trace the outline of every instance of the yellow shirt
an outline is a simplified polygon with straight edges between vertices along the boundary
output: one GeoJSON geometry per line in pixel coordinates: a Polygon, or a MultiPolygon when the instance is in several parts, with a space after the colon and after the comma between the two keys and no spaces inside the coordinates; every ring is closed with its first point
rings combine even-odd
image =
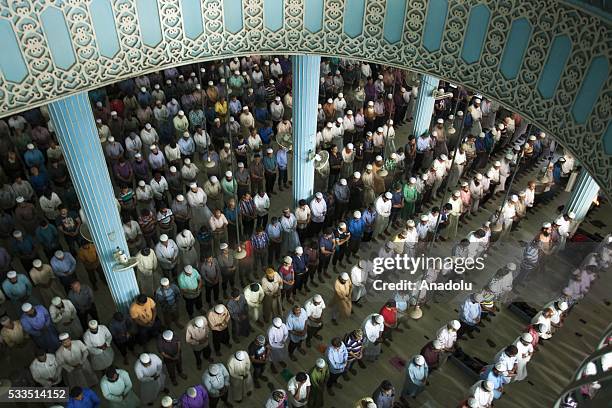
{"type": "Polygon", "coordinates": [[[156,306],[155,302],[151,298],[147,298],[147,300],[143,306],[135,302],[131,305],[129,310],[130,316],[136,323],[142,326],[151,326],[154,322],[156,314],[155,310],[156,306]]]}

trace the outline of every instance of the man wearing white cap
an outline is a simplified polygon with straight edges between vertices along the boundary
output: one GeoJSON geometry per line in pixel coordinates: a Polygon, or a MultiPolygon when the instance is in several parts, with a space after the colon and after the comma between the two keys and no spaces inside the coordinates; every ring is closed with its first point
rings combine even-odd
{"type": "Polygon", "coordinates": [[[181,137],[185,132],[188,132],[189,128],[189,121],[184,112],[185,111],[179,110],[177,115],[173,118],[173,123],[175,130],[177,139],[181,137]]]}
{"type": "Polygon", "coordinates": [[[497,363],[486,366],[480,375],[481,380],[492,383],[493,385],[493,398],[498,399],[502,396],[503,392],[503,386],[510,381],[504,376],[504,364],[497,363]]]}
{"type": "Polygon", "coordinates": [[[460,321],[456,320],[452,320],[438,330],[436,334],[436,339],[439,340],[442,345],[442,351],[440,354],[440,365],[444,364],[449,356],[456,350],[457,332],[461,327],[460,321]]]}
{"type": "Polygon", "coordinates": [[[229,331],[230,313],[227,307],[222,304],[217,304],[209,311],[207,317],[210,330],[211,329],[213,345],[217,356],[221,356],[221,344],[225,344],[228,348],[231,347],[229,331]]]}
{"type": "Polygon", "coordinates": [[[191,210],[192,218],[192,227],[195,231],[199,230],[201,226],[207,223],[211,217],[211,213],[207,206],[207,196],[203,189],[194,182],[189,183],[189,190],[186,195],[187,201],[191,210]]]}
{"type": "Polygon", "coordinates": [[[230,376],[230,386],[233,399],[239,403],[252,394],[253,388],[253,380],[251,372],[251,362],[248,353],[245,351],[240,350],[235,352],[229,359],[227,363],[227,369],[230,376]]]}
{"type": "Polygon", "coordinates": [[[504,302],[507,300],[507,296],[511,293],[513,285],[513,275],[517,268],[515,263],[508,263],[507,265],[497,270],[497,271],[486,286],[487,291],[493,295],[497,301],[504,302]]]}
{"type": "Polygon", "coordinates": [[[80,340],[72,339],[68,333],[62,333],[57,337],[62,344],[55,353],[56,361],[66,372],[65,379],[69,387],[90,387],[98,383],[98,379],[89,362],[88,358],[89,352],[87,346],[80,340]]]}
{"type": "Polygon", "coordinates": [[[151,186],[147,184],[143,179],[138,182],[138,186],[135,191],[137,203],[140,210],[147,209],[151,211],[154,211],[153,191],[151,186]]]}
{"type": "Polygon", "coordinates": [[[133,390],[131,379],[127,371],[113,366],[106,369],[105,374],[100,381],[100,389],[102,394],[107,401],[109,406],[114,407],[135,408],[140,406],[140,400],[133,390]]]}
{"type": "Polygon", "coordinates": [[[385,192],[377,198],[375,203],[375,207],[377,214],[375,225],[374,234],[374,239],[379,238],[383,238],[383,234],[389,236],[388,228],[390,223],[390,219],[392,204],[392,194],[389,192],[385,192]]]}
{"type": "Polygon", "coordinates": [[[345,318],[349,318],[352,310],[352,293],[353,287],[348,273],[345,272],[340,274],[334,283],[334,295],[331,302],[332,314],[332,323],[336,326],[338,317],[345,318]]]}
{"type": "Polygon", "coordinates": [[[219,209],[223,209],[223,190],[217,176],[213,175],[204,183],[202,188],[207,197],[207,206],[212,210],[219,209]]]}
{"type": "Polygon", "coordinates": [[[474,408],[487,408],[491,407],[494,399],[493,390],[494,392],[494,385],[491,381],[479,380],[470,389],[470,394],[472,397],[469,401],[474,400],[473,405],[474,408]]]}
{"type": "Polygon", "coordinates": [[[209,363],[212,362],[211,353],[211,348],[209,342],[209,329],[207,319],[203,316],[197,316],[188,322],[186,329],[186,343],[189,344],[194,354],[196,360],[197,368],[201,370],[202,362],[202,356],[207,359],[209,363]]]}
{"type": "Polygon", "coordinates": [[[175,241],[167,236],[166,234],[162,234],[159,239],[159,242],[155,246],[155,253],[159,264],[165,277],[176,277],[177,273],[176,269],[178,263],[179,249],[175,241]]]}
{"type": "Polygon", "coordinates": [[[484,300],[482,295],[478,293],[471,293],[459,307],[459,318],[461,322],[457,335],[460,339],[465,333],[471,338],[475,338],[472,333],[474,331],[480,332],[478,325],[481,320],[482,309],[480,303],[484,300]]]}
{"type": "Polygon", "coordinates": [[[166,390],[166,376],[162,361],[155,353],[142,353],[134,365],[134,371],[138,380],[140,381],[140,397],[142,404],[153,404],[157,399],[162,390],[166,390]]]}
{"type": "Polygon", "coordinates": [[[445,239],[454,239],[456,236],[460,217],[463,211],[463,202],[461,199],[461,194],[459,190],[455,190],[447,203],[452,207],[448,214],[448,226],[444,230],[445,233],[444,236],[445,239]]]}
{"type": "Polygon", "coordinates": [[[200,170],[197,165],[193,163],[189,157],[185,157],[183,161],[183,165],[180,170],[181,177],[185,184],[188,186],[197,181],[197,177],[200,172],[200,170]]]}
{"type": "Polygon", "coordinates": [[[50,387],[59,386],[59,384],[62,380],[62,368],[58,363],[54,354],[46,352],[42,350],[37,350],[35,353],[36,358],[32,362],[29,367],[32,377],[36,383],[44,387],[50,387]]]}
{"type": "Polygon", "coordinates": [[[557,248],[558,251],[564,251],[567,240],[570,236],[570,232],[572,229],[572,222],[575,218],[575,213],[570,211],[570,212],[560,215],[555,221],[556,228],[559,238],[557,248]]]}
{"type": "Polygon", "coordinates": [[[369,361],[375,361],[381,353],[381,343],[383,342],[384,322],[383,316],[377,313],[369,315],[363,322],[362,327],[365,336],[364,349],[364,357],[369,361]]]}
{"type": "Polygon", "coordinates": [[[500,215],[500,220],[502,224],[502,230],[498,239],[500,241],[503,243],[503,241],[512,228],[513,223],[516,216],[516,204],[519,200],[518,195],[512,195],[507,200],[500,215]]]}
{"type": "Polygon", "coordinates": [[[177,233],[175,240],[179,249],[180,257],[180,261],[182,265],[197,265],[199,259],[198,254],[196,247],[196,240],[192,232],[188,229],[183,229],[178,235],[177,233]]]}
{"type": "Polygon", "coordinates": [[[158,350],[168,371],[169,376],[173,385],[177,385],[176,374],[184,380],[188,377],[183,373],[182,360],[182,345],[179,337],[170,330],[166,330],[158,337],[157,344],[158,350]]]}
{"type": "Polygon", "coordinates": [[[353,164],[355,159],[356,153],[353,143],[349,142],[348,141],[341,153],[342,158],[342,162],[341,177],[348,179],[353,175],[353,164]]]}
{"type": "Polygon", "coordinates": [[[323,227],[325,220],[327,212],[327,205],[321,192],[317,192],[314,198],[310,203],[311,221],[310,226],[312,234],[316,236],[320,233],[323,227]]]}
{"type": "Polygon", "coordinates": [[[278,125],[283,118],[284,112],[284,106],[281,101],[281,99],[278,95],[274,100],[269,106],[270,112],[270,117],[273,123],[273,129],[276,129],[278,125]]]}
{"type": "Polygon", "coordinates": [[[299,237],[297,233],[297,220],[295,216],[288,207],[283,209],[283,214],[280,218],[281,234],[282,243],[281,244],[281,252],[286,253],[291,251],[300,245],[299,237]]]}
{"type": "Polygon", "coordinates": [[[202,288],[204,284],[204,281],[199,271],[189,264],[184,266],[183,270],[178,277],[177,282],[185,302],[186,309],[190,319],[193,317],[194,309],[198,310],[202,310],[202,288]]]}
{"type": "Polygon", "coordinates": [[[96,320],[90,320],[88,324],[88,330],[83,335],[83,342],[88,348],[92,369],[98,371],[105,370],[112,365],[114,357],[114,351],[111,345],[112,339],[111,333],[105,325],[99,325],[96,320]]]}
{"type": "Polygon", "coordinates": [[[211,408],[215,408],[220,400],[224,402],[224,406],[230,408],[234,405],[228,402],[229,389],[231,380],[227,368],[221,363],[210,364],[204,372],[202,376],[202,383],[208,392],[210,399],[210,404],[211,408]]]}
{"type": "Polygon", "coordinates": [[[288,351],[287,349],[289,337],[289,332],[287,327],[280,317],[275,317],[272,321],[272,325],[268,328],[267,335],[268,341],[270,345],[270,360],[271,370],[274,374],[278,372],[275,364],[279,363],[282,368],[286,367],[286,361],[288,357],[288,351]]]}
{"type": "Polygon", "coordinates": [[[32,298],[32,290],[33,286],[29,279],[23,274],[18,274],[16,271],[12,270],[7,273],[6,278],[2,284],[2,289],[7,298],[8,298],[17,306],[25,302],[32,301],[37,304],[37,301],[32,298]]]}
{"type": "Polygon", "coordinates": [[[350,196],[350,191],[347,180],[345,178],[341,178],[334,184],[332,189],[335,200],[335,209],[334,220],[343,220],[347,211],[349,206],[350,196]]]}
{"type": "Polygon", "coordinates": [[[518,352],[516,357],[517,367],[516,375],[513,379],[513,381],[520,381],[524,380],[527,376],[527,364],[531,359],[532,354],[533,356],[534,349],[532,344],[533,340],[533,336],[529,333],[522,333],[514,342],[513,344],[517,349],[518,352]]]}
{"type": "Polygon", "coordinates": [[[408,397],[416,398],[416,396],[422,392],[428,382],[429,369],[426,363],[425,358],[421,355],[416,355],[411,359],[409,364],[405,367],[405,375],[406,375],[402,391],[401,393],[404,400],[408,397]]]}
{"type": "Polygon", "coordinates": [[[58,332],[67,332],[72,338],[79,339],[83,334],[83,328],[77,315],[77,311],[72,302],[68,299],[62,299],[56,296],[51,300],[51,304],[49,307],[49,312],[52,320],[58,332]]]}
{"type": "Polygon", "coordinates": [[[353,285],[352,296],[352,303],[356,306],[360,307],[364,306],[360,303],[361,299],[365,297],[366,293],[366,286],[368,275],[368,271],[364,268],[365,260],[360,260],[356,265],[352,267],[350,277],[353,285]]]}

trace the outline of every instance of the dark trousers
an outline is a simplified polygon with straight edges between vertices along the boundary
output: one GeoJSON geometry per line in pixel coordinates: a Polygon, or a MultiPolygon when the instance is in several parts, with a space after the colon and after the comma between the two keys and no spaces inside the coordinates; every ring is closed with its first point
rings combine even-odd
{"type": "Polygon", "coordinates": [[[291,357],[297,348],[298,349],[301,347],[302,341],[294,342],[290,340],[289,344],[288,345],[288,352],[291,357]]]}
{"type": "Polygon", "coordinates": [[[287,169],[279,169],[278,172],[279,172],[278,179],[278,184],[279,188],[284,187],[282,186],[287,187],[288,183],[288,174],[287,169]]]}
{"type": "MultiPolygon", "coordinates": [[[[187,312],[190,318],[190,320],[193,316],[194,311],[194,307],[199,310],[202,309],[202,299],[201,292],[197,297],[193,298],[188,298],[184,296],[185,304],[187,312]]],[[[218,292],[218,287],[219,285],[217,284],[217,290],[218,292]]]]}
{"type": "Polygon", "coordinates": [[[134,350],[135,340],[134,338],[130,336],[126,341],[120,341],[122,342],[114,341],[113,342],[119,351],[120,353],[124,358],[127,357],[128,350],[132,351],[134,350]]]}
{"type": "Polygon", "coordinates": [[[296,271],[295,280],[295,289],[296,291],[300,290],[306,286],[307,286],[308,280],[308,275],[306,271],[302,271],[304,272],[298,273],[296,271]]]}
{"type": "Polygon", "coordinates": [[[258,214],[256,221],[256,227],[260,227],[265,228],[268,222],[268,214],[267,214],[260,216],[258,214]]]}
{"type": "Polygon", "coordinates": [[[278,261],[279,261],[280,257],[281,243],[279,242],[275,242],[271,241],[269,242],[268,253],[268,264],[271,265],[278,261]]]}
{"type": "Polygon", "coordinates": [[[326,273],[331,259],[331,256],[321,256],[320,258],[318,267],[317,272],[317,273],[320,278],[322,273],[326,273]]]}
{"type": "Polygon", "coordinates": [[[261,267],[262,272],[266,267],[266,258],[268,254],[268,252],[265,248],[262,250],[254,250],[253,253],[254,256],[253,267],[256,274],[257,275],[258,268],[261,267]]]}
{"type": "Polygon", "coordinates": [[[193,351],[196,361],[198,367],[201,366],[202,362],[202,357],[203,357],[208,360],[210,360],[211,354],[211,349],[209,345],[206,346],[206,347],[200,350],[193,350],[193,351]]]}
{"type": "Polygon", "coordinates": [[[268,194],[271,194],[274,190],[274,184],[276,180],[276,174],[274,173],[266,173],[265,176],[265,189],[268,194]]]}
{"type": "Polygon", "coordinates": [[[214,330],[213,329],[212,334],[213,346],[216,353],[220,352],[221,344],[229,345],[230,343],[229,328],[227,328],[221,331],[214,330]]]}
{"type": "Polygon", "coordinates": [[[150,338],[157,336],[160,330],[161,324],[158,316],[155,320],[152,326],[145,326],[137,325],[136,341],[139,345],[143,345],[147,343],[150,338]]]}
{"type": "MultiPolygon", "coordinates": [[[[219,298],[219,283],[213,285],[206,282],[205,287],[205,292],[206,302],[210,305],[212,305],[212,302],[217,302],[219,298]]],[[[224,289],[225,291],[225,284],[226,284],[225,280],[223,280],[224,289]]],[[[200,308],[202,307],[201,304],[201,297],[200,300],[200,308]]]]}
{"type": "Polygon", "coordinates": [[[334,254],[333,257],[332,263],[334,267],[336,266],[339,261],[341,264],[346,253],[347,246],[348,245],[344,244],[339,246],[338,247],[338,248],[334,254]]]}
{"type": "Polygon", "coordinates": [[[253,231],[255,223],[255,219],[246,217],[243,217],[242,219],[243,233],[245,237],[250,237],[253,233],[253,231]]]}
{"type": "Polygon", "coordinates": [[[322,328],[323,327],[322,325],[318,327],[314,326],[310,326],[308,324],[306,328],[307,332],[307,337],[306,341],[308,346],[309,345],[313,337],[314,338],[322,328]]]}
{"type": "Polygon", "coordinates": [[[253,369],[253,377],[254,381],[257,381],[262,377],[265,370],[266,364],[256,363],[252,363],[253,369]]]}
{"type": "Polygon", "coordinates": [[[210,408],[215,408],[217,407],[220,400],[224,402],[225,405],[227,405],[228,401],[228,393],[226,390],[226,392],[218,397],[214,397],[210,396],[210,408]]]}
{"type": "Polygon", "coordinates": [[[349,239],[347,251],[347,256],[356,255],[358,254],[360,246],[361,241],[361,237],[354,237],[357,239],[351,239],[353,238],[352,236],[350,241],[349,239]]]}
{"type": "Polygon", "coordinates": [[[83,328],[87,328],[88,326],[88,319],[89,315],[93,320],[99,320],[96,306],[92,302],[92,304],[88,309],[84,310],[77,310],[77,315],[81,324],[83,328]]]}
{"type": "Polygon", "coordinates": [[[182,374],[183,372],[182,363],[182,359],[180,355],[179,354],[178,359],[174,360],[173,359],[163,358],[164,364],[165,364],[170,378],[173,383],[177,382],[176,376],[177,372],[182,374]]]}
{"type": "Polygon", "coordinates": [[[337,383],[338,378],[344,373],[331,373],[331,371],[327,382],[327,387],[330,388],[337,383]]]}

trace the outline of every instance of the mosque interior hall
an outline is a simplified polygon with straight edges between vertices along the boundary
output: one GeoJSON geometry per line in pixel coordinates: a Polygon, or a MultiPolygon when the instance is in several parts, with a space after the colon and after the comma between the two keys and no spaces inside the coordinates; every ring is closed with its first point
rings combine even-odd
{"type": "Polygon", "coordinates": [[[506,2],[447,0],[364,1],[104,0],[23,4],[0,0],[0,366],[0,403],[26,407],[345,408],[458,407],[462,408],[607,407],[612,399],[612,130],[610,110],[612,98],[611,4],[584,0],[510,0],[506,2]]]}

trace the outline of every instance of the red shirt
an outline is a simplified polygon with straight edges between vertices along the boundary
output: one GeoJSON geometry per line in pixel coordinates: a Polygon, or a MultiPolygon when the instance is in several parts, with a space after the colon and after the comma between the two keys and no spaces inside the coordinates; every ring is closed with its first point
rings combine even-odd
{"type": "Polygon", "coordinates": [[[386,306],[383,306],[379,313],[379,314],[383,316],[384,320],[386,326],[395,326],[397,322],[397,309],[396,307],[390,308],[386,306]]]}

